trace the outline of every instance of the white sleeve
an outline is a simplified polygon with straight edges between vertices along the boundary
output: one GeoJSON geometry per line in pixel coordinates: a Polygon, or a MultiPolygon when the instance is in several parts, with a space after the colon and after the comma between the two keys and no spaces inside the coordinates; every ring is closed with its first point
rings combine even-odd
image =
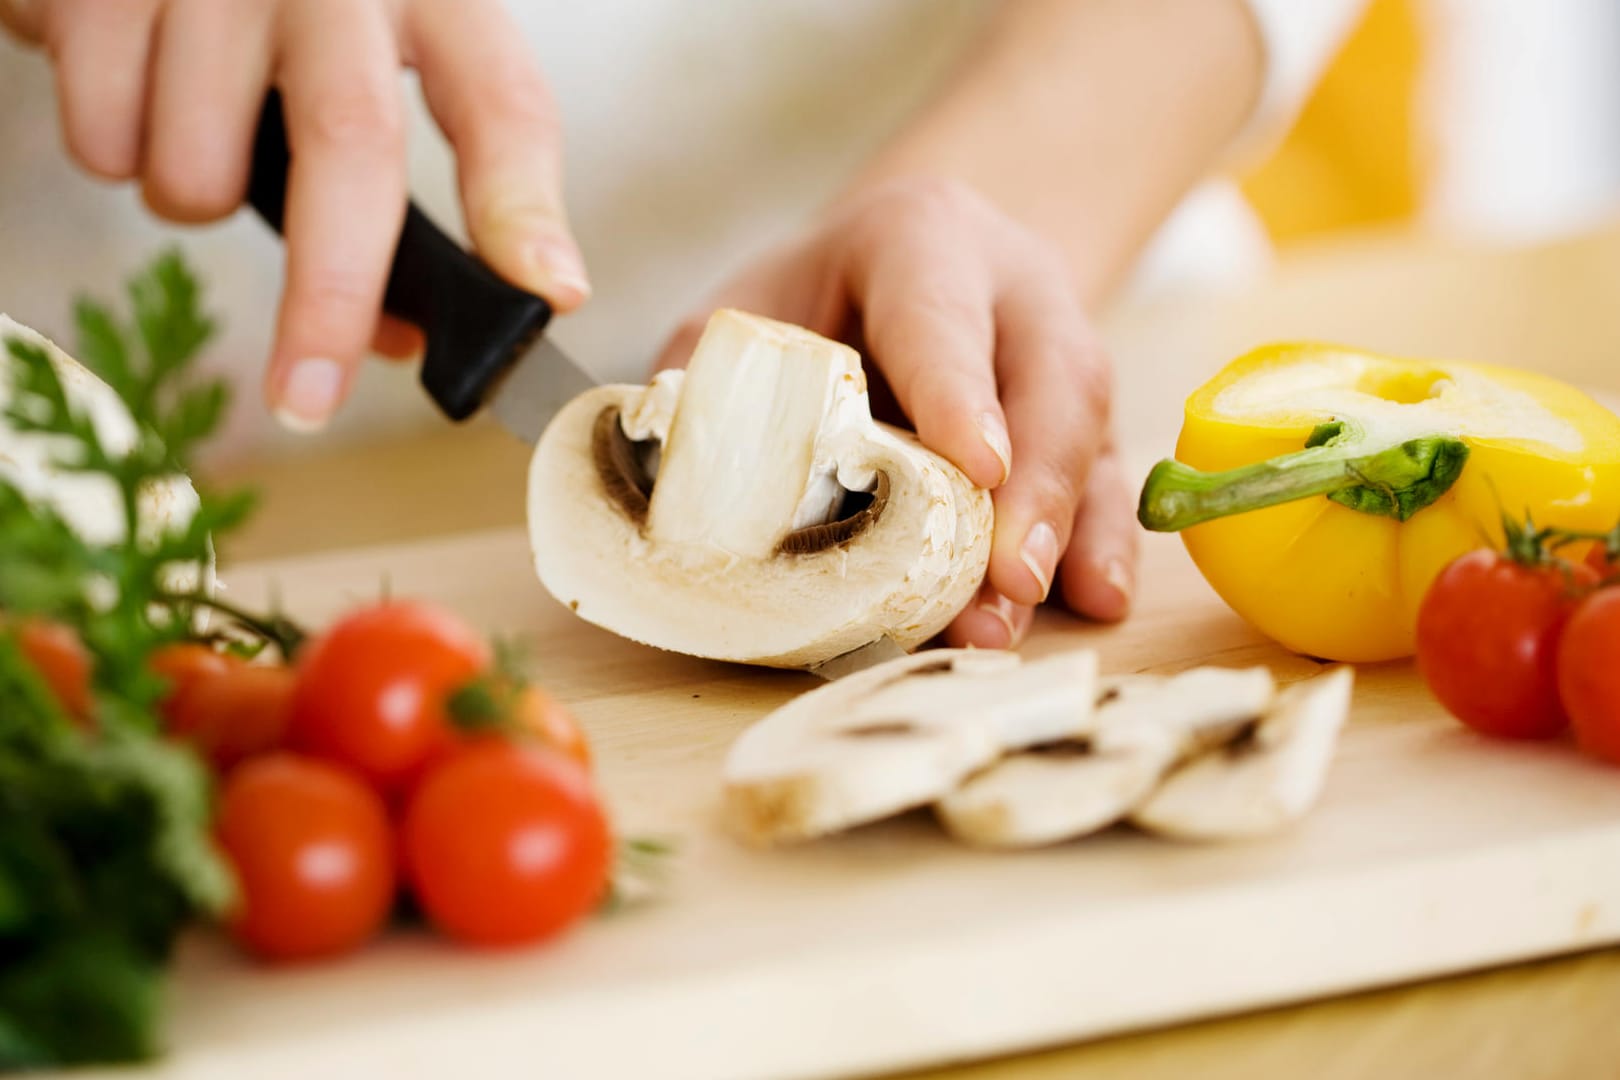
{"type": "Polygon", "coordinates": [[[1243,0],[1254,19],[1261,40],[1266,68],[1261,92],[1250,117],[1232,145],[1233,154],[1240,159],[1258,157],[1287,131],[1368,4],[1368,0],[1243,0]]]}

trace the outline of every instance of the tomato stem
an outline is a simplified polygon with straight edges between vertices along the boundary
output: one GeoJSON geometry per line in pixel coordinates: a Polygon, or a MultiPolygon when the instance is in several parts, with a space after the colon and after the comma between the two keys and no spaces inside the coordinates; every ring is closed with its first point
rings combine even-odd
{"type": "Polygon", "coordinates": [[[185,593],[163,592],[157,598],[159,602],[174,607],[201,607],[226,616],[242,628],[275,645],[285,661],[290,661],[307,638],[307,632],[290,619],[277,613],[262,615],[245,609],[213,596],[198,591],[185,593]]]}
{"type": "Polygon", "coordinates": [[[1361,432],[1343,422],[1333,422],[1313,430],[1304,450],[1213,474],[1170,460],[1161,461],[1149,474],[1141,495],[1137,519],[1152,531],[1171,532],[1223,517],[1322,495],[1352,509],[1404,521],[1442,496],[1458,478],[1470,454],[1466,443],[1446,434],[1420,437],[1367,453],[1361,432]]]}

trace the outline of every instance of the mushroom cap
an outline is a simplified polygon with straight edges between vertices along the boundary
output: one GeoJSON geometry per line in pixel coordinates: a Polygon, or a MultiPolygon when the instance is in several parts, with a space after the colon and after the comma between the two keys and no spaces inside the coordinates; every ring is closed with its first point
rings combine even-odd
{"type": "Polygon", "coordinates": [[[548,426],[533,455],[529,476],[529,531],[538,577],[549,592],[586,620],[644,644],[692,655],[778,667],[807,667],[887,636],[907,650],[932,638],[972,599],[988,563],[994,516],[989,495],[909,433],[871,421],[841,435],[841,477],[866,471],[887,478],[887,504],[854,539],[805,554],[779,550],[765,559],[746,558],[710,545],[656,542],[618,500],[605,496],[593,444],[601,418],[615,412],[642,439],[666,433],[672,371],[648,386],[608,385],[589,391],[568,404],[548,426]]]}

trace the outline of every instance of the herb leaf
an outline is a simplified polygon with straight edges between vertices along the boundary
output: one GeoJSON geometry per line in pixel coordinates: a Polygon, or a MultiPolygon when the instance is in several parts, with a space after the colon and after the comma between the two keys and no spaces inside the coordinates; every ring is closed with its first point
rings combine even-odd
{"type": "Polygon", "coordinates": [[[38,341],[12,336],[0,356],[0,376],[9,382],[0,428],[49,450],[50,463],[63,478],[42,484],[0,458],[0,1068],[143,1058],[156,1052],[161,971],[177,936],[191,919],[221,912],[231,900],[235,883],[209,838],[211,792],[207,772],[192,753],[160,737],[156,705],[165,688],[148,663],[155,649],[191,634],[206,591],[214,539],[244,521],[253,504],[248,493],[203,494],[188,520],[166,520],[157,510],[173,498],[193,452],[221,421],[228,403],[224,384],[194,379],[194,360],[215,326],[202,310],[199,285],[177,252],[169,252],[128,283],[131,319],[124,323],[105,305],[83,298],[74,307],[80,356],[126,405],[128,418],[112,416],[71,364],[38,341]],[[69,716],[18,642],[17,627],[27,619],[45,619],[71,628],[92,656],[93,711],[89,719],[69,716]],[[101,488],[104,514],[89,523],[52,502],[53,489],[69,480],[101,488]]]}

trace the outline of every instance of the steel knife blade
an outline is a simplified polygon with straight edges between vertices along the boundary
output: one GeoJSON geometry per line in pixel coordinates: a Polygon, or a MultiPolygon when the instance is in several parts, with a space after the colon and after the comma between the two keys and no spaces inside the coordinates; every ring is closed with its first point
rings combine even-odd
{"type": "Polygon", "coordinates": [[[598,385],[598,380],[544,336],[535,339],[528,349],[514,361],[506,373],[492,389],[489,409],[496,420],[510,433],[530,444],[535,443],[550,421],[564,405],[580,394],[598,385]]]}
{"type": "Polygon", "coordinates": [[[832,681],[908,655],[907,651],[890,636],[886,635],[869,643],[808,668],[810,673],[828,681],[832,681]]]}

